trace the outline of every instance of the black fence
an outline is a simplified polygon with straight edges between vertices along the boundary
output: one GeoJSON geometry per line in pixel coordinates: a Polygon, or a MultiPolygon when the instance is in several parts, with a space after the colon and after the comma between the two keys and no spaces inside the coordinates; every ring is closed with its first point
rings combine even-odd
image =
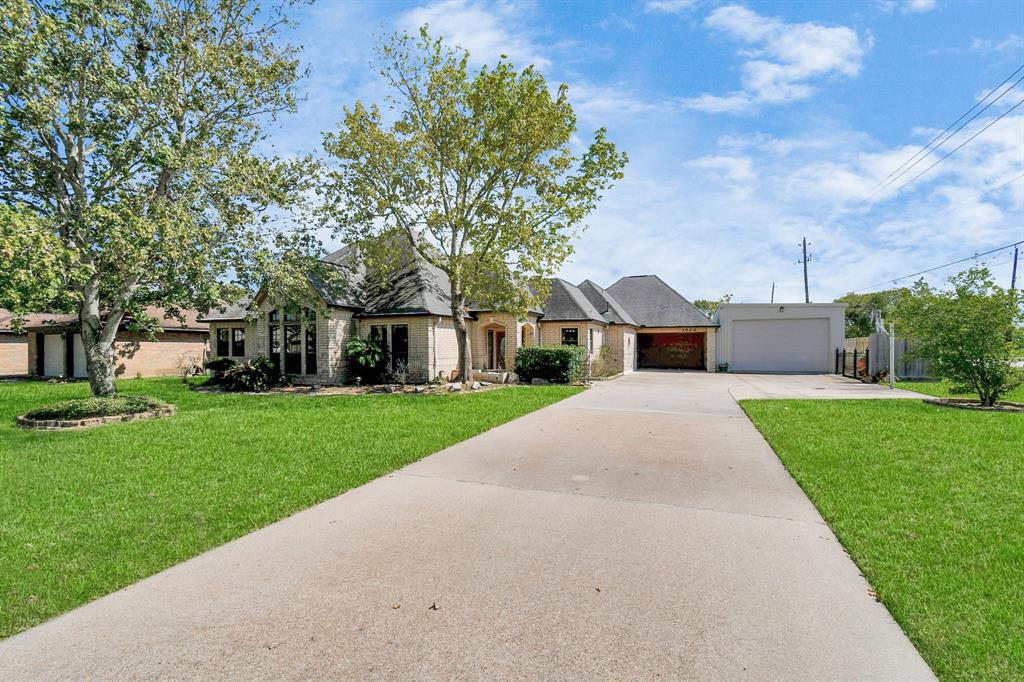
{"type": "Polygon", "coordinates": [[[836,349],[835,368],[835,373],[847,377],[857,379],[862,379],[869,374],[870,360],[870,349],[866,349],[861,353],[855,348],[852,352],[836,349]]]}

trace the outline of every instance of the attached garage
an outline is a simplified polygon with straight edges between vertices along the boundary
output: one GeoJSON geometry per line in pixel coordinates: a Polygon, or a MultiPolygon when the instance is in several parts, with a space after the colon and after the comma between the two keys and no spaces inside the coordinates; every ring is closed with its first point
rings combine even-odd
{"type": "Polygon", "coordinates": [[[639,368],[656,369],[705,369],[705,334],[701,332],[678,332],[646,333],[641,331],[637,333],[637,363],[639,368]]]}
{"type": "Polygon", "coordinates": [[[833,370],[836,349],[843,346],[845,304],[723,304],[718,311],[718,320],[721,326],[718,348],[718,363],[735,372],[792,373],[827,373],[833,370]]]}

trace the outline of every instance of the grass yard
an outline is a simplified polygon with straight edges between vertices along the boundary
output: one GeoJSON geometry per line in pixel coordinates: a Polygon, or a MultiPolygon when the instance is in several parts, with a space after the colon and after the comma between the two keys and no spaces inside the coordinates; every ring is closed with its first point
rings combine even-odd
{"type": "MultiPolygon", "coordinates": [[[[898,382],[898,388],[899,388],[938,397],[960,397],[977,399],[977,394],[969,393],[953,393],[947,381],[930,382],[908,381],[898,382]]],[[[1024,384],[1012,390],[999,399],[1006,401],[1024,403],[1024,384]]]]}
{"type": "Polygon", "coordinates": [[[912,400],[802,401],[743,401],[742,406],[823,515],[888,608],[942,680],[1024,680],[1024,415],[948,409],[912,400]]]}
{"type": "Polygon", "coordinates": [[[8,636],[405,465],[452,444],[578,392],[579,387],[519,387],[468,395],[256,396],[199,393],[188,390],[175,378],[122,381],[120,391],[153,395],[178,406],[177,417],[67,432],[24,431],[14,426],[15,417],[45,403],[88,395],[87,384],[0,383],[0,637],[8,636]]]}

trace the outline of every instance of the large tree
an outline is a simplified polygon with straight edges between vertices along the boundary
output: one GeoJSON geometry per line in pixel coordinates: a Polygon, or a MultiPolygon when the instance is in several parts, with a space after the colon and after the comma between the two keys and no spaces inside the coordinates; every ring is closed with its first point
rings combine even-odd
{"type": "Polygon", "coordinates": [[[519,71],[505,59],[471,72],[468,53],[431,38],[424,26],[417,37],[400,32],[378,45],[379,69],[390,91],[388,114],[358,101],[346,111],[339,131],[325,135],[325,149],[337,162],[323,188],[325,216],[344,238],[359,245],[369,266],[387,271],[393,264],[395,251],[408,250],[443,271],[450,280],[451,311],[457,335],[460,377],[468,379],[470,343],[463,315],[468,302],[522,314],[545,293],[547,277],[554,274],[572,252],[571,238],[614,179],[621,178],[626,156],[607,140],[604,129],[596,131],[590,144],[577,152],[576,121],[565,84],[552,91],[544,77],[531,66],[519,71]]]}
{"type": "Polygon", "coordinates": [[[876,331],[872,316],[872,311],[879,310],[885,320],[890,320],[895,313],[899,303],[910,291],[906,288],[896,288],[882,291],[863,293],[855,293],[851,292],[835,300],[836,303],[846,303],[846,334],[847,338],[868,336],[876,331]]]}
{"type": "Polygon", "coordinates": [[[912,340],[912,354],[930,360],[931,370],[952,383],[955,392],[975,392],[983,405],[990,406],[1003,394],[1021,382],[1021,372],[1012,362],[1024,352],[1024,295],[1020,292],[998,287],[986,268],[972,268],[951,278],[949,289],[935,290],[922,279],[913,286],[909,295],[901,299],[897,310],[899,331],[912,340]]]}
{"type": "Polygon", "coordinates": [[[268,208],[290,204],[304,180],[303,161],[285,163],[258,153],[266,123],[279,112],[294,109],[293,86],[302,75],[294,48],[279,45],[274,34],[285,20],[280,8],[261,8],[246,0],[3,0],[0,34],[0,237],[5,243],[26,246],[0,250],[0,268],[25,274],[5,279],[0,304],[24,309],[73,310],[79,315],[91,389],[98,395],[114,393],[114,341],[118,328],[127,321],[140,328],[153,323],[143,312],[151,305],[176,313],[182,308],[208,309],[220,300],[227,272],[241,280],[257,276],[276,246],[266,225],[268,208]]]}

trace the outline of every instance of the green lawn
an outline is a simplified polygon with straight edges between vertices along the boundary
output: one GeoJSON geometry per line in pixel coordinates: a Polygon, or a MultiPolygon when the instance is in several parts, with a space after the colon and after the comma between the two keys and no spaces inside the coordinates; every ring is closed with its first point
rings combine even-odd
{"type": "Polygon", "coordinates": [[[34,432],[15,428],[14,417],[47,402],[88,395],[85,383],[58,385],[36,382],[0,384],[0,637],[10,635],[232,539],[364,483],[461,440],[578,392],[576,387],[519,387],[468,395],[254,396],[197,393],[182,386],[176,378],[121,381],[121,391],[154,395],[178,406],[176,417],[69,432],[34,432]]]}
{"type": "MultiPolygon", "coordinates": [[[[907,381],[898,382],[898,388],[899,388],[938,397],[964,397],[977,399],[977,394],[965,393],[953,393],[947,381],[929,382],[907,381]]],[[[1020,385],[1000,398],[1002,400],[1024,403],[1024,385],[1020,385]]]]}
{"type": "Polygon", "coordinates": [[[745,401],[741,404],[831,526],[880,597],[942,680],[1024,680],[1024,415],[967,411],[933,406],[915,400],[781,401],[745,401]]]}

